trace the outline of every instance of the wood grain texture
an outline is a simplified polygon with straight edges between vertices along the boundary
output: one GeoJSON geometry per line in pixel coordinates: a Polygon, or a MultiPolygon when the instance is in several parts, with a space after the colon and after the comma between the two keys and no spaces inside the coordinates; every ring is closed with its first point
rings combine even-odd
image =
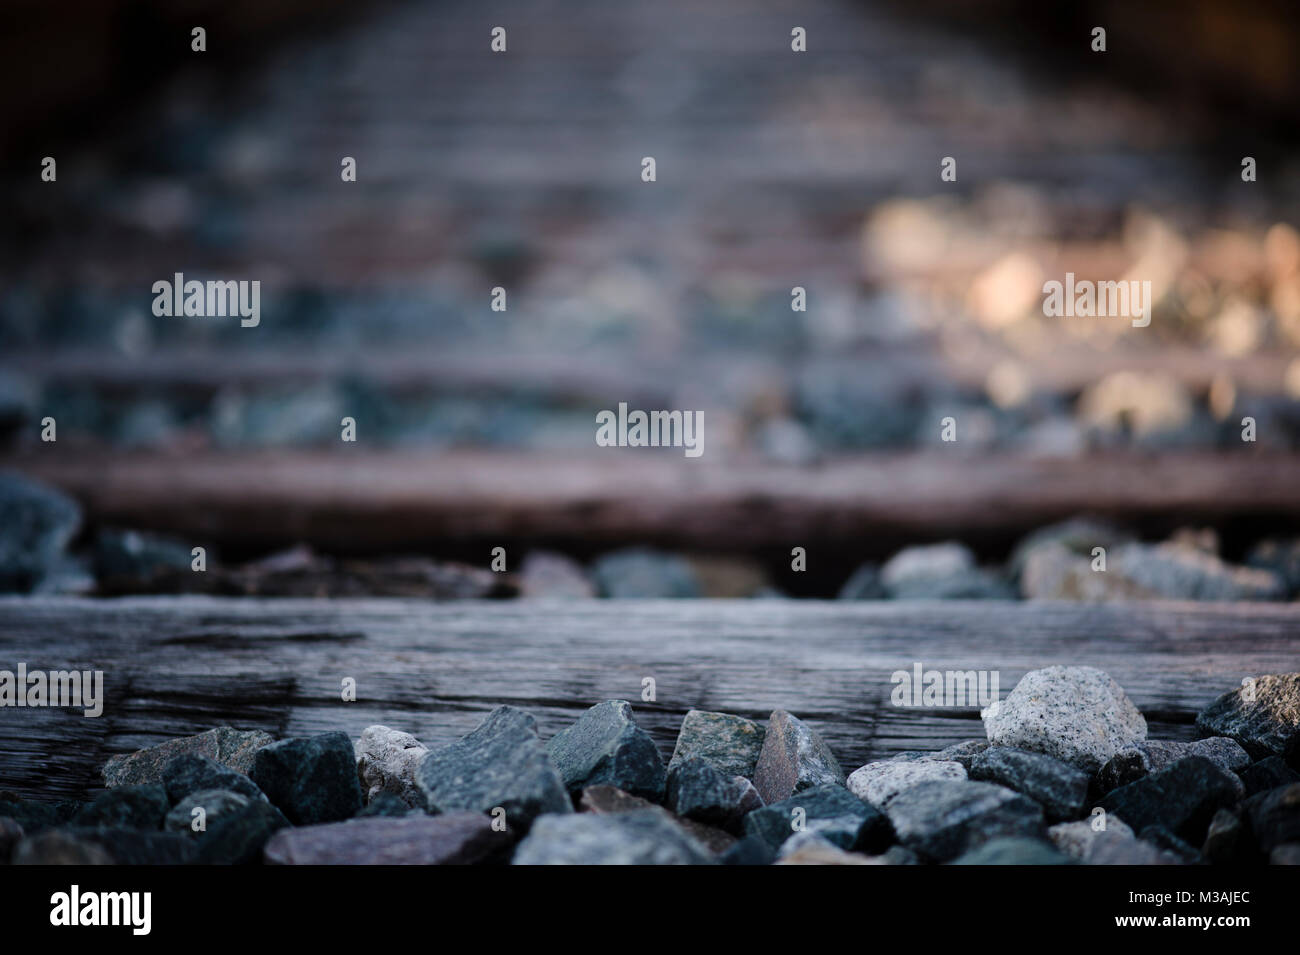
{"type": "Polygon", "coordinates": [[[105,671],[105,710],[99,719],[56,709],[0,709],[0,787],[35,796],[84,796],[102,784],[96,770],[108,756],[226,723],[290,737],[341,729],[355,738],[365,726],[380,722],[412,733],[431,746],[450,742],[472,729],[490,709],[505,702],[531,710],[548,738],[600,699],[626,698],[668,757],[685,711],[699,707],[765,719],[773,708],[786,708],[817,726],[846,769],[904,749],[934,749],[983,734],[975,709],[911,709],[892,706],[890,674],[919,662],[929,669],[997,670],[1004,696],[1029,669],[1057,663],[1097,666],[1112,674],[1147,716],[1154,738],[1191,738],[1195,713],[1246,676],[1300,670],[1300,605],[1133,604],[1101,606],[1046,603],[837,603],[778,601],[474,602],[436,604],[403,600],[286,600],[180,597],[113,600],[0,598],[0,669],[94,668],[105,671]],[[358,682],[358,702],[340,701],[341,679],[350,676],[358,682]],[[657,681],[657,701],[639,703],[643,677],[657,681]]]}
{"type": "Polygon", "coordinates": [[[0,469],[11,468],[65,489],[82,501],[93,520],[188,535],[221,544],[279,547],[297,540],[346,553],[361,548],[390,553],[456,541],[579,541],[585,546],[608,547],[640,542],[715,551],[829,542],[861,548],[898,542],[1018,534],[1085,512],[1125,522],[1163,523],[1166,527],[1253,519],[1300,522],[1300,456],[1276,453],[1110,453],[1081,459],[969,454],[954,450],[855,456],[812,467],[782,466],[717,455],[688,460],[679,449],[609,449],[574,455],[546,455],[526,452],[333,450],[207,452],[180,455],[40,450],[0,457],[0,469]]]}

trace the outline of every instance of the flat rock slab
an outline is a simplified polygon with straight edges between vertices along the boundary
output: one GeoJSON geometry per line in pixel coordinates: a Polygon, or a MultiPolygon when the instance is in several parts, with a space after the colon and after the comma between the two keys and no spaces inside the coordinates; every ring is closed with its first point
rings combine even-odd
{"type": "MultiPolygon", "coordinates": [[[[972,736],[974,708],[924,709],[892,706],[890,674],[919,660],[946,670],[984,670],[996,662],[1003,686],[1012,687],[1025,672],[1053,663],[1084,660],[1110,674],[1147,717],[1153,738],[1190,740],[1196,714],[1246,677],[1293,671],[1300,652],[1300,604],[1209,605],[1135,603],[1099,606],[989,602],[641,601],[436,603],[402,599],[332,600],[178,597],[105,599],[0,597],[0,658],[49,669],[84,667],[91,659],[104,673],[105,716],[73,719],[55,708],[10,710],[0,724],[0,788],[40,800],[87,799],[102,786],[95,767],[110,757],[225,724],[263,732],[260,738],[310,736],[337,729],[355,740],[360,729],[375,724],[401,727],[433,750],[466,736],[495,706],[509,702],[535,715],[543,741],[570,725],[596,700],[628,698],[664,756],[672,752],[687,711],[729,712],[760,726],[774,708],[785,708],[813,725],[843,768],[854,768],[905,750],[937,751],[972,736]],[[360,691],[357,703],[339,703],[337,673],[355,676],[360,691]],[[646,675],[657,679],[657,701],[637,704],[646,675]]],[[[157,760],[153,777],[121,780],[154,783],[174,749],[157,760]]]]}
{"type": "Polygon", "coordinates": [[[265,845],[264,858],[268,864],[331,865],[450,865],[474,863],[507,846],[508,839],[503,833],[493,832],[488,816],[471,812],[455,812],[437,816],[416,816],[356,819],[337,823],[280,830],[265,845]]]}

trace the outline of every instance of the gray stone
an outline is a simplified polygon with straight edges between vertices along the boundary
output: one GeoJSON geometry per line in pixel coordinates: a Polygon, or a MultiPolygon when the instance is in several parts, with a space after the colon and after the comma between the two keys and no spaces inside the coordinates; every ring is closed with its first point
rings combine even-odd
{"type": "Polygon", "coordinates": [[[634,722],[631,706],[625,701],[614,700],[600,703],[584,712],[576,722],[553,737],[546,746],[547,755],[569,791],[573,793],[587,786],[612,785],[627,792],[657,801],[663,799],[665,783],[664,765],[652,738],[634,722]]]}
{"type": "Polygon", "coordinates": [[[837,595],[838,600],[869,600],[884,599],[887,595],[880,579],[880,570],[878,565],[868,563],[859,566],[842,586],[837,595]]]}
{"type": "Polygon", "coordinates": [[[632,548],[605,554],[592,565],[591,574],[602,596],[613,598],[690,598],[700,596],[700,587],[689,562],[678,556],[646,549],[632,548]]]}
{"type": "Polygon", "coordinates": [[[581,599],[596,597],[596,587],[579,564],[567,556],[549,551],[532,551],[524,559],[519,571],[522,596],[546,599],[581,599]]]}
{"type": "MultiPolygon", "coordinates": [[[[23,855],[22,864],[86,864],[74,858],[79,853],[90,861],[98,856],[90,846],[98,847],[116,865],[187,865],[195,862],[196,852],[194,842],[184,833],[153,831],[110,826],[83,827],[77,826],[58,830],[50,830],[37,836],[37,840],[47,839],[57,833],[65,836],[66,840],[40,842],[40,856],[23,855]],[[62,861],[43,856],[48,852],[69,854],[69,858],[62,861]],[[82,849],[76,849],[74,843],[83,843],[82,849]]],[[[25,845],[33,840],[29,839],[19,846],[14,861],[19,864],[25,845]]],[[[87,864],[99,864],[92,861],[87,864]]]]}
{"type": "Polygon", "coordinates": [[[514,865],[696,865],[713,863],[715,858],[706,849],[663,814],[652,812],[627,812],[611,814],[584,813],[571,815],[548,814],[537,818],[531,830],[518,847],[513,859],[514,865]]]}
{"type": "Polygon", "coordinates": [[[1178,837],[1165,827],[1161,825],[1153,825],[1143,828],[1139,834],[1139,840],[1175,857],[1180,864],[1190,865],[1199,864],[1203,861],[1199,850],[1178,837]]]}
{"type": "Polygon", "coordinates": [[[1207,830],[1205,839],[1200,852],[1206,861],[1212,864],[1232,864],[1246,861],[1247,833],[1240,817],[1229,809],[1220,809],[1213,816],[1207,830]]]}
{"type": "Polygon", "coordinates": [[[855,796],[842,786],[833,783],[801,791],[785,800],[753,810],[744,817],[743,828],[746,836],[762,838],[775,850],[799,830],[817,832],[820,836],[840,848],[880,851],[893,841],[889,823],[881,812],[855,796]]]}
{"type": "Polygon", "coordinates": [[[724,853],[737,841],[735,836],[721,828],[681,816],[674,816],[661,806],[608,785],[599,785],[584,789],[579,799],[578,811],[602,814],[646,811],[658,813],[681,828],[709,851],[716,854],[724,853]]]}
{"type": "Polygon", "coordinates": [[[95,544],[95,572],[100,581],[112,589],[148,587],[156,579],[183,573],[192,573],[192,560],[191,545],[186,542],[154,534],[137,531],[105,528],[97,534],[95,544]]]}
{"type": "Polygon", "coordinates": [[[194,825],[195,820],[194,811],[198,807],[203,810],[204,827],[214,824],[216,820],[242,809],[250,803],[250,796],[229,790],[213,789],[192,792],[183,797],[167,814],[164,821],[164,829],[168,831],[195,832],[194,825]]]}
{"type": "Polygon", "coordinates": [[[422,815],[397,818],[370,818],[281,830],[270,839],[264,848],[264,859],[268,864],[293,865],[454,865],[478,862],[510,845],[505,833],[493,832],[489,817],[473,812],[454,812],[436,816],[422,815]]]}
{"type": "Polygon", "coordinates": [[[1300,774],[1288,766],[1281,757],[1271,756],[1249,765],[1237,771],[1239,777],[1242,781],[1248,796],[1300,781],[1300,774]]]}
{"type": "Polygon", "coordinates": [[[951,745],[932,755],[932,758],[942,761],[956,761],[969,771],[971,763],[977,755],[987,749],[990,745],[987,739],[973,739],[951,745]]]}
{"type": "Polygon", "coordinates": [[[1244,788],[1237,776],[1201,756],[1191,756],[1179,760],[1159,771],[1113,791],[1100,800],[1100,806],[1108,812],[1119,816],[1139,833],[1148,826],[1162,825],[1181,838],[1198,845],[1202,842],[1208,823],[1218,809],[1233,806],[1244,794],[1244,788]]]}
{"type": "Polygon", "coordinates": [[[379,817],[401,817],[413,814],[417,815],[426,813],[423,806],[412,807],[400,798],[388,792],[379,792],[354,818],[379,817]]]}
{"type": "Polygon", "coordinates": [[[1085,864],[1092,865],[1144,866],[1157,865],[1179,865],[1184,864],[1179,857],[1148,842],[1135,838],[1129,839],[1100,839],[1093,845],[1085,864]]]}
{"type": "Polygon", "coordinates": [[[1110,842],[1131,842],[1136,840],[1136,835],[1128,825],[1116,817],[1105,816],[1105,829],[1094,828],[1094,820],[1090,819],[1056,824],[1048,828],[1048,838],[1065,854],[1080,861],[1088,862],[1094,849],[1102,844],[1110,842]]]}
{"type": "Polygon", "coordinates": [[[534,818],[543,813],[572,813],[573,807],[562,778],[549,759],[532,715],[511,706],[501,706],[492,711],[478,727],[456,742],[428,753],[417,769],[417,784],[426,799],[426,808],[434,814],[462,810],[490,813],[497,807],[504,809],[508,829],[526,833],[534,818]]]}
{"type": "Polygon", "coordinates": [[[828,840],[818,832],[808,830],[793,834],[778,850],[776,865],[872,865],[885,864],[876,857],[846,851],[828,840]]]}
{"type": "Polygon", "coordinates": [[[424,798],[416,784],[416,770],[428,751],[414,736],[382,725],[373,725],[364,729],[354,745],[358,778],[367,804],[384,792],[397,796],[408,806],[424,808],[424,798]]]}
{"type": "Polygon", "coordinates": [[[1062,865],[1073,864],[1074,860],[1061,852],[1050,843],[1037,838],[1021,837],[1001,837],[993,839],[953,860],[952,865],[1062,865]]]}
{"type": "Polygon", "coordinates": [[[242,731],[226,726],[192,736],[176,738],[133,753],[114,756],[104,765],[102,773],[109,788],[122,785],[162,782],[165,767],[175,757],[187,753],[205,756],[237,772],[247,774],[252,767],[254,755],[258,749],[274,742],[274,737],[262,731],[242,731]]]}
{"type": "Polygon", "coordinates": [[[1137,780],[1182,758],[1193,755],[1204,756],[1229,771],[1238,771],[1250,764],[1250,757],[1238,743],[1228,737],[1214,737],[1207,739],[1188,742],[1149,740],[1124,747],[1102,766],[1096,777],[1098,788],[1104,793],[1137,780]]]}
{"type": "Polygon", "coordinates": [[[958,762],[923,758],[913,759],[894,759],[869,763],[856,770],[848,777],[847,787],[854,795],[879,808],[883,808],[898,794],[919,783],[936,779],[963,780],[967,778],[967,770],[958,762]]]}
{"type": "Polygon", "coordinates": [[[1196,722],[1197,728],[1208,735],[1231,737],[1241,744],[1253,758],[1260,759],[1270,756],[1282,756],[1290,762],[1300,748],[1300,672],[1260,676],[1249,684],[1220,696],[1199,713],[1196,722]]]}
{"type": "Polygon", "coordinates": [[[81,524],[81,509],[73,499],[59,491],[33,482],[17,474],[0,472],[0,592],[27,592],[36,588],[56,564],[81,524]]]}
{"type": "Polygon", "coordinates": [[[1110,524],[1087,517],[1077,517],[1038,529],[1025,537],[1015,548],[1008,562],[1009,571],[1017,578],[1022,576],[1027,564],[1036,552],[1061,548],[1068,554],[1078,557],[1085,557],[1091,562],[1092,549],[1099,546],[1111,550],[1118,544],[1127,542],[1132,539],[1132,535],[1110,524]]]}
{"type": "Polygon", "coordinates": [[[1283,581],[1289,595],[1295,597],[1300,591],[1300,537],[1287,540],[1270,539],[1262,541],[1252,548],[1245,561],[1246,566],[1270,571],[1278,575],[1283,581]]]}
{"type": "Polygon", "coordinates": [[[13,818],[0,816],[0,865],[9,864],[13,851],[17,845],[25,836],[24,828],[13,818]]]}
{"type": "Polygon", "coordinates": [[[1146,721],[1119,685],[1104,672],[1092,667],[1053,666],[1028,672],[1006,698],[991,705],[984,713],[985,732],[991,744],[1044,753],[1092,773],[1123,747],[1146,739],[1146,721]]]}
{"type": "Polygon", "coordinates": [[[174,805],[186,796],[200,790],[224,790],[239,793],[249,798],[266,798],[253,781],[242,773],[237,772],[208,757],[186,752],[168,762],[164,768],[162,781],[167,791],[169,802],[174,805]]]}
{"type": "Polygon", "coordinates": [[[315,736],[283,740],[258,749],[250,777],[293,825],[307,825],[344,820],[361,810],[362,802],[352,741],[343,732],[330,732],[315,736]]]}
{"type": "Polygon", "coordinates": [[[762,725],[746,718],[725,713],[691,710],[684,717],[668,768],[670,772],[680,761],[690,758],[702,758],[724,776],[742,776],[752,779],[765,740],[765,731],[762,725]]]}
{"type": "Polygon", "coordinates": [[[1088,774],[1068,764],[1047,755],[1006,747],[992,746],[973,760],[969,775],[971,779],[997,783],[1029,797],[1042,805],[1049,821],[1060,821],[1078,818],[1086,810],[1091,779],[1088,774]]]}
{"type": "Polygon", "coordinates": [[[1016,595],[1009,584],[997,575],[976,566],[974,556],[968,548],[956,542],[907,548],[892,557],[880,570],[880,583],[887,596],[894,599],[1012,599],[1016,595]]]}
{"type": "Polygon", "coordinates": [[[1026,797],[992,783],[950,780],[932,780],[909,788],[896,796],[885,810],[901,843],[925,859],[940,862],[950,860],[998,836],[1022,836],[1037,837],[1043,834],[1043,815],[1041,806],[1026,797]]]}
{"type": "Polygon", "coordinates": [[[762,806],[763,802],[756,789],[748,779],[740,776],[726,777],[719,773],[704,759],[692,758],[678,762],[668,774],[667,787],[667,807],[678,815],[734,832],[739,830],[744,816],[749,812],[762,806]]]}
{"type": "Polygon", "coordinates": [[[770,717],[762,748],[751,779],[766,804],[775,803],[805,789],[828,784],[845,785],[845,776],[838,762],[818,735],[803,722],[784,710],[774,710],[770,717]]]}
{"type": "Polygon", "coordinates": [[[719,857],[719,862],[724,865],[753,866],[771,865],[776,861],[776,853],[766,840],[756,836],[747,836],[738,840],[719,857]]]}

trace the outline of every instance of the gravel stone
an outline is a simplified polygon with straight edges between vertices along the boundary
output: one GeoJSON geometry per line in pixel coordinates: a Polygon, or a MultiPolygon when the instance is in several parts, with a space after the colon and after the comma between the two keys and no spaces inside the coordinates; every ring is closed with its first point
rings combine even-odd
{"type": "Polygon", "coordinates": [[[959,762],[934,759],[894,759],[869,763],[854,771],[847,779],[847,787],[853,794],[878,808],[885,808],[892,799],[905,790],[922,782],[939,779],[962,780],[967,779],[967,771],[959,762]]]}
{"type": "Polygon", "coordinates": [[[1244,787],[1236,776],[1203,756],[1190,756],[1177,761],[1159,771],[1113,791],[1101,799],[1100,806],[1108,812],[1119,816],[1139,833],[1148,826],[1161,825],[1182,839],[1198,845],[1203,841],[1207,825],[1217,809],[1231,807],[1244,795],[1244,787]]]}
{"type": "Polygon", "coordinates": [[[367,805],[384,792],[400,798],[407,806],[423,808],[424,799],[416,784],[416,769],[429,750],[412,735],[381,725],[373,725],[363,730],[354,747],[358,777],[367,805]]]}
{"type": "Polygon", "coordinates": [[[241,793],[219,789],[194,791],[181,799],[166,815],[164,825],[165,831],[182,832],[195,832],[193,825],[195,818],[192,813],[195,808],[203,808],[205,815],[204,821],[205,827],[214,824],[216,820],[246,807],[250,801],[250,797],[241,793]]]}
{"type": "Polygon", "coordinates": [[[1187,742],[1150,740],[1124,747],[1099,770],[1096,779],[1099,790],[1104,793],[1137,780],[1187,756],[1202,756],[1230,771],[1237,771],[1250,764],[1250,757],[1236,741],[1226,737],[1213,737],[1208,739],[1187,742]]]}
{"type": "Polygon", "coordinates": [[[752,780],[766,804],[775,803],[803,790],[828,784],[844,785],[846,780],[838,762],[818,735],[803,722],[784,710],[776,710],[771,714],[763,744],[752,780]]]}
{"type": "Polygon", "coordinates": [[[719,773],[704,759],[692,758],[679,762],[668,775],[666,804],[670,810],[679,815],[733,832],[739,832],[744,815],[760,807],[764,804],[753,784],[746,778],[739,776],[726,777],[719,773]]]}
{"type": "Polygon", "coordinates": [[[909,788],[892,799],[886,811],[901,843],[924,859],[941,862],[955,858],[999,836],[1040,836],[1043,832],[1043,809],[1035,802],[1004,787],[990,783],[954,780],[931,780],[909,788]]]}
{"type": "Polygon", "coordinates": [[[509,843],[500,834],[492,831],[490,818],[476,812],[454,812],[436,816],[422,815],[397,818],[372,817],[328,824],[286,829],[277,832],[264,847],[264,859],[268,864],[291,865],[445,865],[470,864],[484,859],[509,843]]]}
{"type": "Polygon", "coordinates": [[[738,716],[710,711],[690,710],[684,718],[668,768],[670,772],[680,762],[689,758],[702,758],[724,776],[742,776],[752,779],[765,739],[765,728],[757,722],[738,716]]]}
{"type": "Polygon", "coordinates": [[[977,756],[971,765],[970,778],[997,783],[1029,797],[1042,805],[1049,821],[1060,821],[1079,818],[1087,808],[1091,777],[1077,768],[1047,755],[1011,748],[994,746],[977,756]]]}
{"type": "Polygon", "coordinates": [[[796,832],[795,823],[802,818],[803,831],[814,831],[833,844],[845,849],[882,850],[893,841],[888,821],[881,812],[855,796],[842,786],[832,783],[802,791],[785,800],[756,809],[745,816],[743,826],[745,835],[762,838],[775,850],[796,832]]]}
{"type": "Polygon", "coordinates": [[[264,747],[257,751],[251,777],[272,803],[279,808],[293,825],[309,825],[342,820],[350,817],[360,810],[362,803],[352,740],[343,732],[330,732],[311,737],[287,739],[264,747]]]}
{"type": "Polygon", "coordinates": [[[687,865],[712,864],[715,860],[709,851],[661,812],[627,812],[610,814],[583,813],[572,815],[549,814],[538,817],[529,833],[520,844],[513,858],[513,865],[687,865]]]}
{"type": "Polygon", "coordinates": [[[1282,756],[1294,765],[1300,756],[1300,672],[1260,676],[1254,680],[1251,689],[1255,699],[1248,699],[1248,687],[1244,686],[1220,696],[1198,714],[1196,727],[1208,735],[1231,737],[1241,744],[1254,759],[1261,759],[1270,756],[1282,756]]]}
{"type": "Polygon", "coordinates": [[[226,726],[192,736],[177,738],[133,753],[114,756],[102,768],[107,787],[162,782],[165,767],[175,757],[188,753],[208,757],[237,772],[247,774],[251,769],[256,751],[274,741],[274,737],[262,731],[242,731],[226,726]]]}
{"type": "Polygon", "coordinates": [[[631,706],[625,701],[614,700],[601,703],[585,711],[575,723],[554,736],[546,746],[547,755],[569,791],[573,794],[587,786],[612,785],[627,792],[657,801],[663,800],[665,785],[664,765],[652,738],[634,722],[631,706]]]}

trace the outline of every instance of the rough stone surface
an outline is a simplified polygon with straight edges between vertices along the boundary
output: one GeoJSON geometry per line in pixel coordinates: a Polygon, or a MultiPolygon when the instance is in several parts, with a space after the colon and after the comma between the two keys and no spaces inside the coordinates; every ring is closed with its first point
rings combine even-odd
{"type": "Polygon", "coordinates": [[[680,827],[711,852],[717,854],[726,851],[737,841],[735,836],[723,829],[685,817],[672,815],[668,811],[644,798],[627,793],[612,786],[601,785],[584,789],[579,800],[579,812],[610,813],[648,811],[659,813],[680,827]]]}
{"type": "Polygon", "coordinates": [[[211,827],[218,819],[242,809],[250,803],[250,797],[241,793],[219,789],[195,791],[186,795],[166,814],[163,828],[168,831],[187,832],[194,832],[193,826],[195,819],[193,812],[195,808],[201,808],[205,812],[204,821],[205,827],[211,827]]]}
{"type": "Polygon", "coordinates": [[[170,803],[174,805],[190,794],[202,790],[223,790],[239,793],[249,798],[265,798],[264,794],[249,777],[227,767],[208,757],[187,753],[176,757],[167,763],[163,770],[162,778],[170,803]]]}
{"type": "Polygon", "coordinates": [[[1074,860],[1057,849],[1050,843],[1037,838],[1021,837],[1000,837],[991,840],[976,848],[965,853],[952,861],[952,865],[1060,865],[1073,864],[1074,860]]]}
{"type": "Polygon", "coordinates": [[[719,856],[719,862],[724,865],[755,866],[769,865],[774,863],[776,859],[776,852],[766,840],[756,836],[747,836],[740,839],[719,856]]]}
{"type": "Polygon", "coordinates": [[[81,522],[81,510],[76,502],[61,492],[33,482],[16,474],[0,472],[0,592],[30,592],[56,567],[67,544],[77,532],[81,522]]]}
{"type": "Polygon", "coordinates": [[[543,813],[572,813],[572,805],[563,781],[549,759],[532,716],[514,707],[502,706],[492,711],[478,727],[456,742],[428,753],[417,770],[417,784],[426,799],[427,810],[436,813],[464,810],[490,813],[497,807],[504,808],[508,828],[516,832],[527,831],[534,818],[543,813]]]}
{"type": "Polygon", "coordinates": [[[939,779],[962,780],[967,779],[967,771],[959,762],[934,759],[895,759],[869,763],[854,771],[847,779],[847,788],[856,796],[879,808],[885,808],[890,800],[907,789],[922,782],[939,779]]]}
{"type": "Polygon", "coordinates": [[[1237,771],[1249,796],[1300,781],[1300,774],[1293,769],[1280,757],[1273,756],[1261,760],[1237,771]]]}
{"type": "Polygon", "coordinates": [[[845,776],[836,759],[822,740],[808,725],[784,710],[776,710],[771,714],[763,744],[752,778],[754,784],[766,804],[775,803],[803,790],[832,783],[845,785],[845,776]]]}
{"type": "Polygon", "coordinates": [[[1121,820],[1115,817],[1106,817],[1104,830],[1094,828],[1092,819],[1061,823],[1051,826],[1048,830],[1048,837],[1062,852],[1080,861],[1089,862],[1094,848],[1105,842],[1134,841],[1136,836],[1132,829],[1121,820]]]}
{"type": "Polygon", "coordinates": [[[1300,843],[1300,782],[1255,795],[1246,800],[1243,806],[1259,849],[1266,854],[1282,844],[1300,843]]]}
{"type": "Polygon", "coordinates": [[[745,816],[743,826],[745,835],[762,838],[775,850],[796,832],[796,824],[802,823],[803,831],[815,832],[832,844],[845,849],[882,850],[893,840],[888,821],[883,814],[839,785],[833,783],[802,791],[785,800],[756,809],[745,816]]]}
{"type": "Polygon", "coordinates": [[[1179,863],[1190,865],[1202,863],[1200,851],[1175,835],[1165,827],[1160,825],[1154,825],[1143,828],[1139,834],[1139,840],[1175,857],[1179,863]]]}
{"type": "Polygon", "coordinates": [[[428,751],[413,735],[381,725],[374,725],[364,729],[354,745],[358,777],[367,805],[382,793],[392,794],[411,807],[423,807],[424,799],[416,784],[416,770],[428,751]]]}
{"type": "Polygon", "coordinates": [[[135,786],[126,786],[104,791],[78,812],[72,821],[75,826],[93,827],[98,826],[154,830],[161,829],[170,806],[165,788],[160,783],[135,786]]]}
{"type": "Polygon", "coordinates": [[[1247,834],[1241,819],[1237,814],[1227,809],[1220,809],[1213,816],[1207,830],[1206,837],[1201,848],[1201,854],[1210,864],[1233,864],[1244,862],[1247,834]]]}
{"type": "Polygon", "coordinates": [[[609,814],[582,813],[573,815],[546,814],[538,818],[514,854],[513,865],[687,865],[714,863],[713,855],[663,813],[651,812],[629,812],[609,814]]]}
{"type": "Polygon", "coordinates": [[[959,763],[968,771],[975,756],[987,749],[990,745],[987,739],[973,739],[954,744],[932,754],[931,758],[943,761],[954,761],[959,763]]]}
{"type": "Polygon", "coordinates": [[[1061,548],[1068,554],[1085,557],[1090,561],[1093,548],[1100,546],[1110,550],[1116,545],[1132,539],[1130,534],[1112,525],[1086,517],[1076,517],[1060,523],[1037,529],[1028,535],[1017,545],[1008,562],[1008,568],[1014,576],[1021,577],[1028,562],[1039,551],[1061,548]]]}
{"type": "Polygon", "coordinates": [[[588,786],[612,785],[630,793],[658,801],[663,799],[665,783],[664,765],[652,738],[634,722],[631,706],[625,701],[614,700],[601,703],[585,711],[574,724],[563,730],[550,740],[546,747],[547,755],[571,793],[588,786]]]}
{"type": "Polygon", "coordinates": [[[1090,865],[1121,866],[1178,865],[1184,864],[1179,857],[1148,842],[1135,838],[1128,839],[1100,839],[1093,846],[1085,862],[1090,865]]]}
{"type": "Polygon", "coordinates": [[[670,772],[680,761],[690,758],[702,758],[725,776],[742,776],[752,779],[765,740],[765,731],[762,725],[746,718],[729,714],[706,711],[690,710],[684,718],[668,768],[670,772]]]}
{"type": "Polygon", "coordinates": [[[400,798],[388,792],[380,792],[353,818],[376,817],[400,817],[408,815],[425,813],[423,806],[412,807],[400,798]]]}
{"type": "Polygon", "coordinates": [[[631,548],[606,554],[596,560],[591,568],[591,574],[601,595],[612,598],[690,598],[700,596],[700,585],[688,561],[678,556],[645,549],[631,548]]]}
{"type": "MultiPolygon", "coordinates": [[[[132,828],[102,826],[96,827],[77,826],[58,830],[51,830],[40,835],[48,836],[58,831],[74,841],[97,846],[117,865],[188,865],[195,861],[196,854],[194,842],[184,833],[139,830],[132,828]]],[[[49,862],[38,862],[29,858],[26,864],[53,864],[49,862]]],[[[85,850],[88,855],[93,855],[93,850],[85,850]]]]}
{"type": "Polygon", "coordinates": [[[1244,794],[1244,788],[1237,777],[1204,757],[1192,756],[1177,761],[1159,771],[1113,791],[1101,799],[1099,805],[1108,812],[1118,816],[1139,833],[1148,826],[1161,825],[1186,841],[1199,845],[1203,840],[1208,823],[1218,809],[1233,806],[1244,794]]]}
{"type": "Polygon", "coordinates": [[[1042,805],[1049,822],[1076,819],[1086,811],[1091,778],[1088,774],[1048,755],[1010,748],[993,746],[974,758],[969,775],[971,779],[997,783],[1029,797],[1042,805]]]}
{"type": "Polygon", "coordinates": [[[420,815],[397,818],[368,818],[328,824],[280,830],[265,845],[264,859],[268,864],[331,865],[449,865],[474,863],[507,846],[509,842],[504,833],[493,832],[488,816],[472,812],[455,812],[437,816],[420,815]]]}
{"type": "Polygon", "coordinates": [[[0,817],[11,818],[20,825],[29,836],[46,829],[68,823],[83,806],[79,803],[70,800],[50,803],[24,799],[9,791],[0,791],[0,817]]]}
{"type": "Polygon", "coordinates": [[[756,789],[748,779],[740,776],[724,777],[702,758],[692,758],[678,762],[668,775],[666,804],[669,809],[678,815],[734,832],[739,830],[744,816],[749,812],[762,806],[763,802],[756,789]]]}
{"type": "Polygon", "coordinates": [[[1092,773],[1124,746],[1145,740],[1147,731],[1145,719],[1117,683],[1104,672],[1092,667],[1053,666],[1028,672],[1005,699],[990,706],[983,717],[987,736],[991,744],[1044,753],[1092,773]]]}
{"type": "Polygon", "coordinates": [[[932,861],[947,861],[1000,836],[1022,836],[1037,837],[1043,834],[1043,814],[1040,806],[1026,797],[993,783],[951,780],[934,780],[916,785],[897,795],[890,803],[886,811],[900,842],[923,858],[932,861]]]}
{"type": "Polygon", "coordinates": [[[111,528],[104,528],[96,535],[94,559],[96,577],[111,590],[132,589],[149,586],[157,578],[172,574],[193,572],[191,547],[188,543],[155,534],[111,528]]]}
{"type": "Polygon", "coordinates": [[[579,564],[565,555],[546,551],[532,551],[525,557],[519,572],[522,594],[530,598],[553,599],[581,599],[596,597],[596,587],[579,564]]]}
{"type": "Polygon", "coordinates": [[[1135,781],[1180,759],[1193,755],[1202,756],[1230,771],[1237,771],[1250,764],[1250,757],[1236,741],[1226,737],[1214,737],[1207,739],[1188,742],[1150,740],[1124,747],[1102,766],[1096,777],[1098,787],[1103,793],[1135,781]]]}
{"type": "Polygon", "coordinates": [[[1300,747],[1300,672],[1260,676],[1249,686],[1244,686],[1218,697],[1197,716],[1196,726],[1207,735],[1227,736],[1235,739],[1256,759],[1272,756],[1294,757],[1300,747]],[[1254,700],[1247,698],[1253,693],[1254,700]]]}
{"type": "Polygon", "coordinates": [[[165,767],[174,757],[189,753],[208,757],[237,772],[246,774],[252,769],[255,751],[275,741],[272,736],[262,731],[242,731],[229,727],[221,727],[193,736],[176,738],[134,753],[114,756],[104,765],[103,774],[107,787],[162,782],[165,767]]]}
{"type": "Polygon", "coordinates": [[[202,864],[215,865],[244,865],[259,862],[265,845],[274,833],[289,826],[289,822],[277,808],[264,799],[250,799],[246,805],[221,816],[198,838],[197,861],[202,864]]]}
{"type": "Polygon", "coordinates": [[[1276,846],[1269,855],[1269,865],[1300,865],[1300,842],[1276,846]]]}
{"type": "Polygon", "coordinates": [[[350,817],[360,810],[362,803],[352,740],[343,732],[330,732],[311,737],[288,739],[258,749],[250,777],[294,825],[309,825],[342,820],[350,817]]]}

